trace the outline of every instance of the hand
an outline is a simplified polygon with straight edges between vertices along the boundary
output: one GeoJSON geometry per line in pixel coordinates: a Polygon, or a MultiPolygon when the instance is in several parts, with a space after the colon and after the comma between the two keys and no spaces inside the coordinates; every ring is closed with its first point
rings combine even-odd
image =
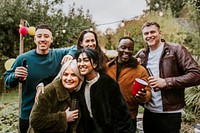
{"type": "Polygon", "coordinates": [[[20,78],[24,78],[24,80],[27,78],[28,74],[27,68],[26,68],[22,66],[18,67],[15,69],[15,77],[19,79],[20,78]]]}
{"type": "Polygon", "coordinates": [[[144,88],[139,91],[138,92],[135,97],[139,102],[144,103],[146,101],[145,96],[146,94],[146,90],[144,88]]]}
{"type": "Polygon", "coordinates": [[[36,87],[36,90],[35,103],[39,104],[38,103],[39,94],[42,93],[40,92],[44,93],[44,85],[45,84],[41,83],[37,85],[39,86],[36,87]]]}
{"type": "Polygon", "coordinates": [[[69,106],[65,112],[66,114],[66,118],[67,122],[71,122],[75,121],[78,117],[78,108],[77,110],[69,111],[70,107],[69,106]]]}
{"type": "Polygon", "coordinates": [[[73,58],[73,56],[69,55],[65,55],[62,60],[61,63],[62,66],[66,61],[74,59],[73,58]]]}
{"type": "Polygon", "coordinates": [[[137,62],[140,64],[142,64],[142,62],[141,58],[137,58],[137,62]]]}
{"type": "Polygon", "coordinates": [[[151,89],[152,88],[160,89],[158,88],[162,89],[160,88],[165,88],[167,85],[166,81],[164,81],[166,80],[158,77],[152,77],[152,76],[148,78],[150,85],[151,89]]]}

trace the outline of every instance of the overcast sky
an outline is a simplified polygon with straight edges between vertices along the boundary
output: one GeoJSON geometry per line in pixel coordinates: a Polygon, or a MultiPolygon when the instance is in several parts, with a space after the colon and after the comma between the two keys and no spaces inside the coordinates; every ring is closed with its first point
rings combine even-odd
{"type": "MultiPolygon", "coordinates": [[[[96,24],[102,24],[114,22],[123,20],[127,20],[134,17],[142,14],[144,9],[146,9],[146,4],[145,0],[65,0],[64,9],[66,13],[68,13],[69,7],[70,4],[71,6],[74,2],[77,8],[78,7],[82,6],[85,12],[88,8],[92,16],[93,20],[96,24]]],[[[115,23],[113,24],[109,24],[98,26],[97,28],[102,31],[105,31],[105,29],[110,28],[115,29],[119,24],[120,23],[115,23]]]]}

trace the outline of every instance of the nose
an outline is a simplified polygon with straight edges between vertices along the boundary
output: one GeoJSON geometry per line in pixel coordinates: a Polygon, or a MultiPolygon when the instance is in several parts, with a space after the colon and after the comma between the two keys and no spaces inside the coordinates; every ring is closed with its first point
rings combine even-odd
{"type": "Polygon", "coordinates": [[[150,33],[148,33],[147,37],[151,37],[153,35],[150,33]]]}
{"type": "Polygon", "coordinates": [[[70,81],[72,78],[73,77],[69,74],[67,77],[67,81],[70,81]]]}
{"type": "Polygon", "coordinates": [[[41,41],[45,41],[45,37],[43,35],[41,38],[41,41]]]}
{"type": "Polygon", "coordinates": [[[91,41],[88,45],[89,48],[92,48],[93,47],[93,43],[91,41]]]}
{"type": "Polygon", "coordinates": [[[84,61],[82,60],[78,62],[78,66],[83,65],[84,65],[84,61]]]}
{"type": "Polygon", "coordinates": [[[129,49],[127,48],[123,51],[128,52],[129,52],[129,49]]]}

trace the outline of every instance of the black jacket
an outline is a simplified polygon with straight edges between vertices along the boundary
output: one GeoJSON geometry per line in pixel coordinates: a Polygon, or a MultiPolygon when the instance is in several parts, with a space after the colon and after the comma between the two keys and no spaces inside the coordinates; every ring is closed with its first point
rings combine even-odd
{"type": "Polygon", "coordinates": [[[79,96],[80,106],[82,115],[79,124],[83,126],[84,133],[133,133],[134,129],[130,114],[129,113],[127,105],[123,97],[119,87],[118,83],[112,79],[112,78],[105,74],[100,74],[100,78],[91,86],[90,91],[91,103],[91,107],[93,118],[90,117],[85,100],[84,93],[86,82],[84,82],[82,86],[80,91],[78,92],[79,96]]]}

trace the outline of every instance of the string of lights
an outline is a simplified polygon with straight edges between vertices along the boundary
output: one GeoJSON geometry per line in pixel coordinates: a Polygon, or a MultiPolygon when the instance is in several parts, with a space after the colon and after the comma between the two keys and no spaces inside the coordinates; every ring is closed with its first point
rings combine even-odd
{"type": "Polygon", "coordinates": [[[96,25],[99,26],[109,25],[121,22],[124,22],[124,20],[120,20],[116,21],[104,23],[98,24],[96,25]]]}
{"type": "MultiPolygon", "coordinates": [[[[134,18],[131,18],[127,19],[120,20],[109,22],[97,24],[94,26],[98,27],[103,26],[110,25],[118,23],[119,23],[121,28],[122,27],[124,26],[124,22],[127,21],[131,20],[134,18]]],[[[94,27],[92,26],[85,25],[81,26],[69,26],[63,27],[63,31],[65,34],[66,30],[64,29],[69,29],[80,28],[81,30],[81,28],[93,30],[94,27]]],[[[24,23],[26,24],[23,24],[27,27],[31,27],[30,26],[27,20],[24,20],[24,23]]],[[[21,26],[20,24],[19,26],[21,26]]]]}

